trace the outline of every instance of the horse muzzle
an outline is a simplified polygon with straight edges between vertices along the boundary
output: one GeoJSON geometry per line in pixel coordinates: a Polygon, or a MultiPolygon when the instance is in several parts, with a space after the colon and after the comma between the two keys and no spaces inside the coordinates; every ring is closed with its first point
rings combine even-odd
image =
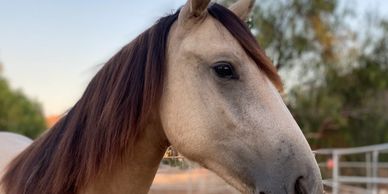
{"type": "Polygon", "coordinates": [[[311,169],[311,171],[304,175],[294,176],[289,176],[285,175],[281,176],[275,176],[280,180],[274,180],[270,178],[266,181],[261,179],[255,186],[252,193],[257,194],[323,194],[323,187],[321,178],[319,173],[314,172],[317,169],[311,169]]]}

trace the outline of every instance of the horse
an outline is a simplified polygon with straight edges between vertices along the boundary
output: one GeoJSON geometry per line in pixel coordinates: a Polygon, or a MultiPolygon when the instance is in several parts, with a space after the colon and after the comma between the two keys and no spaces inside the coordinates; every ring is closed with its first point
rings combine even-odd
{"type": "Polygon", "coordinates": [[[3,170],[5,169],[6,164],[10,162],[10,160],[23,150],[28,146],[31,144],[32,140],[24,136],[9,132],[0,132],[0,140],[1,144],[0,149],[0,177],[2,177],[3,170]]]}
{"type": "Polygon", "coordinates": [[[92,79],[78,102],[49,130],[43,134],[13,159],[6,168],[1,184],[4,194],[71,194],[102,194],[147,193],[166,149],[171,145],[187,158],[214,172],[232,186],[243,193],[250,194],[290,193],[297,194],[317,194],[324,193],[319,169],[310,147],[299,127],[281,98],[282,82],[274,66],[259,45],[245,22],[254,4],[254,0],[238,0],[228,8],[208,0],[188,0],[185,5],[172,14],[160,18],[156,23],[133,40],[107,61],[92,79]]]}

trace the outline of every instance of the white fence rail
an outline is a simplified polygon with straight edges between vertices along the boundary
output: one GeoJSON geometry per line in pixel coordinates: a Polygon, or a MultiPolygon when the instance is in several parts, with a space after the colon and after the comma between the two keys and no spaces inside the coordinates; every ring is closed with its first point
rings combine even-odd
{"type": "Polygon", "coordinates": [[[380,177],[379,172],[384,168],[388,171],[388,163],[379,162],[379,155],[388,153],[388,144],[377,145],[360,147],[353,148],[335,149],[323,149],[315,151],[316,157],[323,156],[329,157],[329,164],[325,163],[320,163],[320,168],[329,166],[332,170],[332,175],[331,179],[325,179],[323,182],[325,185],[332,188],[332,194],[339,194],[342,187],[344,188],[348,185],[357,184],[361,184],[366,185],[365,190],[352,193],[375,194],[379,194],[383,189],[379,189],[379,185],[388,187],[388,177],[380,177]],[[365,176],[349,176],[341,174],[341,169],[345,168],[357,168],[365,171],[365,176]],[[341,162],[341,158],[345,156],[354,155],[360,155],[360,154],[364,155],[366,161],[358,162],[341,162]]]}

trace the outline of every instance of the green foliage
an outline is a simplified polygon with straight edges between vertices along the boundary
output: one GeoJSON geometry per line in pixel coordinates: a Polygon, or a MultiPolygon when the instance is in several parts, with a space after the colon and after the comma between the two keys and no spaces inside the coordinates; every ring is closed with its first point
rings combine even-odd
{"type": "Polygon", "coordinates": [[[4,78],[0,75],[0,131],[8,131],[17,133],[22,134],[31,138],[37,137],[46,128],[45,123],[44,117],[42,113],[40,105],[36,102],[30,100],[26,97],[21,92],[17,91],[13,91],[9,88],[8,84],[4,78]]]}
{"type": "Polygon", "coordinates": [[[311,65],[321,65],[334,59],[335,51],[334,43],[337,32],[337,28],[342,25],[337,18],[341,15],[336,12],[336,8],[339,3],[335,0],[292,0],[288,1],[280,0],[276,0],[266,4],[259,4],[255,10],[254,15],[254,23],[256,27],[257,39],[267,51],[279,68],[292,68],[299,66],[309,69],[316,68],[311,65]]]}
{"type": "Polygon", "coordinates": [[[364,66],[355,69],[344,75],[333,72],[328,76],[325,84],[315,87],[302,88],[303,86],[296,87],[292,90],[292,94],[296,101],[290,105],[292,112],[300,124],[302,129],[309,138],[311,143],[315,148],[324,147],[343,147],[367,145],[387,142],[388,138],[388,115],[385,114],[388,107],[388,75],[388,70],[380,68],[378,64],[368,60],[364,66]]]}
{"type": "Polygon", "coordinates": [[[385,27],[386,22],[382,21],[380,28],[382,32],[380,37],[374,37],[375,43],[366,43],[368,48],[359,50],[363,52],[347,65],[349,70],[342,73],[337,69],[329,67],[325,73],[325,83],[317,85],[303,85],[293,88],[292,93],[294,100],[290,106],[295,117],[296,117],[305,133],[311,136],[311,142],[314,147],[325,147],[329,146],[340,147],[358,146],[371,144],[384,143],[388,141],[388,117],[387,113],[388,107],[388,55],[388,28],[385,27]],[[369,49],[371,52],[365,51],[369,49]]]}

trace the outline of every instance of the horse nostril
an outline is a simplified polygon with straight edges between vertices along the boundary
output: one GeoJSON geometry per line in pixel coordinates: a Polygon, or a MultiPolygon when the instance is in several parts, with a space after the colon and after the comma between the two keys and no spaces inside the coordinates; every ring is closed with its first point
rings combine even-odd
{"type": "Polygon", "coordinates": [[[295,183],[294,190],[295,188],[295,194],[307,194],[307,192],[303,185],[302,186],[302,182],[303,176],[299,176],[301,177],[298,177],[295,183]]]}

